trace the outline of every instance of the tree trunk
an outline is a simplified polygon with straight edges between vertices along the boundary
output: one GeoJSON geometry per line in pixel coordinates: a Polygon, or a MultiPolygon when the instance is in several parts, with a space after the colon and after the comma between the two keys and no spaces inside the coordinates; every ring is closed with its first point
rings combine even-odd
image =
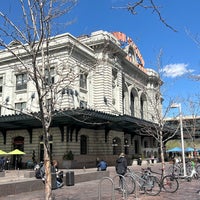
{"type": "MultiPolygon", "coordinates": [[[[50,154],[49,145],[49,141],[45,142],[44,143],[44,157],[45,173],[46,177],[45,184],[45,200],[50,200],[54,199],[52,197],[52,186],[51,171],[51,165],[50,154]]],[[[47,139],[48,141],[48,137],[46,137],[47,139]]],[[[48,135],[47,133],[46,135],[48,135]]]]}
{"type": "Polygon", "coordinates": [[[163,141],[163,133],[161,129],[160,134],[160,150],[161,154],[160,152],[161,156],[160,154],[161,157],[162,169],[165,175],[165,166],[164,153],[163,146],[164,148],[163,141]]]}

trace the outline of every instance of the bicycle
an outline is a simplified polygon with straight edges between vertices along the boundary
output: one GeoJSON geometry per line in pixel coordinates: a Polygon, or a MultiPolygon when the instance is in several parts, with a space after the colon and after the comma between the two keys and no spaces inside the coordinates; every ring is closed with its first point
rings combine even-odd
{"type": "Polygon", "coordinates": [[[195,169],[196,167],[196,171],[198,174],[199,177],[200,175],[200,164],[196,164],[195,169]]]}
{"type": "Polygon", "coordinates": [[[186,177],[188,181],[191,181],[193,179],[198,179],[199,177],[199,169],[200,169],[198,165],[195,165],[197,164],[193,161],[190,161],[189,163],[189,167],[187,169],[187,177],[186,177]]]}
{"type": "Polygon", "coordinates": [[[161,169],[161,173],[153,171],[152,171],[150,167],[148,167],[147,170],[148,170],[152,173],[155,174],[160,175],[159,181],[160,181],[161,188],[163,188],[166,192],[173,193],[177,191],[179,187],[179,183],[176,177],[172,175],[171,174],[167,175],[164,176],[164,169],[161,169]]]}
{"type": "Polygon", "coordinates": [[[173,163],[168,169],[169,174],[177,178],[178,178],[182,177],[187,179],[189,181],[191,181],[192,178],[197,179],[199,178],[200,172],[199,174],[200,170],[200,166],[199,168],[200,165],[196,165],[194,161],[188,161],[186,164],[186,172],[187,176],[185,177],[183,175],[183,165],[180,161],[180,163],[173,163]]]}
{"type": "Polygon", "coordinates": [[[148,170],[142,170],[142,173],[139,175],[129,169],[128,170],[129,172],[124,175],[126,176],[124,176],[127,192],[129,194],[134,193],[136,188],[136,184],[139,186],[140,190],[149,195],[154,196],[158,195],[161,191],[160,183],[156,176],[151,175],[148,170]]]}
{"type": "Polygon", "coordinates": [[[178,178],[183,175],[183,166],[181,162],[176,162],[178,163],[174,162],[173,163],[170,167],[169,165],[168,171],[168,175],[169,174],[177,178],[178,178]]]}

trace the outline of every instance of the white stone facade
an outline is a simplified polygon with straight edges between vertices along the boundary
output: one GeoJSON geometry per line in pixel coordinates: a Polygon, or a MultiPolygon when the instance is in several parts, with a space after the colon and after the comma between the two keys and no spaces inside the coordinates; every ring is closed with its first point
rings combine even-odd
{"type": "MultiPolygon", "coordinates": [[[[153,69],[145,69],[143,64],[137,62],[137,54],[129,43],[125,48],[122,48],[119,40],[111,33],[103,31],[98,31],[93,33],[89,36],[75,37],[68,33],[56,36],[50,44],[52,57],[51,64],[53,69],[51,78],[55,81],[62,76],[69,76],[68,82],[64,82],[60,87],[63,91],[58,94],[56,109],[87,108],[111,114],[120,115],[129,115],[137,118],[155,122],[153,118],[153,112],[152,103],[148,99],[155,99],[158,94],[160,95],[160,80],[158,75],[153,69]],[[130,49],[132,50],[131,58],[127,59],[130,49]]],[[[82,160],[82,163],[89,161],[93,161],[97,157],[114,160],[116,156],[113,157],[113,138],[119,138],[121,145],[120,151],[124,151],[125,145],[123,140],[128,139],[127,145],[130,157],[134,154],[141,154],[145,152],[144,141],[147,140],[137,135],[133,137],[121,131],[110,131],[108,141],[105,143],[104,131],[100,130],[91,130],[81,129],[77,141],[74,134],[69,142],[65,140],[61,142],[61,136],[58,128],[52,128],[51,131],[53,136],[52,147],[52,157],[61,161],[63,153],[71,149],[75,155],[75,160],[82,160]],[[86,155],[82,155],[80,150],[81,134],[87,137],[87,151],[86,155]]],[[[38,103],[38,99],[34,84],[23,74],[15,69],[21,66],[12,55],[7,52],[2,50],[0,53],[0,87],[2,88],[0,92],[0,103],[5,105],[10,108],[1,107],[1,116],[12,115],[16,113],[12,108],[22,109],[29,112],[36,112],[39,110],[38,103]]],[[[26,130],[6,130],[6,144],[0,143],[0,149],[10,152],[13,148],[15,137],[24,137],[23,148],[27,154],[23,157],[24,162],[31,159],[32,150],[35,150],[36,158],[39,161],[41,156],[40,137],[43,131],[39,130],[33,130],[33,135],[32,142],[28,141],[30,136],[26,130]]],[[[28,65],[30,61],[28,56],[22,51],[21,52],[28,65]]],[[[0,141],[3,141],[3,135],[0,134],[0,141]]],[[[40,65],[40,56],[38,59],[38,65],[40,65]]],[[[153,139],[151,138],[148,143],[151,144],[153,139]]],[[[148,151],[151,145],[146,145],[148,151]]],[[[161,102],[160,104],[160,113],[161,111],[161,102]]]]}

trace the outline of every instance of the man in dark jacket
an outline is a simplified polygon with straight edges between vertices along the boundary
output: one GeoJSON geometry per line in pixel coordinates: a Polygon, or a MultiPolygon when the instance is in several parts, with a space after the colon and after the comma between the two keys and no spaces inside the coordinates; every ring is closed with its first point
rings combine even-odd
{"type": "Polygon", "coordinates": [[[119,176],[120,178],[120,186],[123,191],[123,179],[122,175],[123,176],[126,174],[127,170],[127,158],[126,160],[125,155],[126,154],[122,153],[118,156],[120,157],[116,160],[116,170],[117,174],[121,175],[119,176]]]}

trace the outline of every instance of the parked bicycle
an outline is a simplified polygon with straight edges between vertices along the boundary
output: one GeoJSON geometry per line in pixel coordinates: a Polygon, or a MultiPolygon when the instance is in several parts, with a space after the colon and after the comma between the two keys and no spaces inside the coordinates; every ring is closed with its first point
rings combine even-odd
{"type": "Polygon", "coordinates": [[[173,193],[177,191],[179,187],[179,183],[176,177],[172,175],[168,174],[170,175],[165,175],[164,177],[164,169],[161,169],[161,173],[153,171],[152,171],[150,167],[148,167],[147,170],[149,170],[151,173],[159,175],[160,177],[158,178],[161,186],[161,188],[163,188],[166,192],[173,193]]]}
{"type": "Polygon", "coordinates": [[[167,169],[168,173],[169,174],[170,174],[176,177],[176,178],[180,178],[178,177],[183,176],[183,166],[181,162],[173,162],[173,164],[169,166],[168,171],[167,169]]]}
{"type": "Polygon", "coordinates": [[[161,191],[160,183],[156,176],[150,175],[152,174],[148,171],[150,170],[142,170],[142,172],[138,174],[137,174],[133,171],[129,169],[128,168],[128,173],[125,174],[124,179],[125,177],[125,182],[128,195],[129,194],[134,193],[136,189],[136,184],[139,186],[140,190],[149,195],[154,196],[158,195],[161,191]]]}
{"type": "Polygon", "coordinates": [[[193,161],[188,161],[185,166],[186,170],[186,177],[184,177],[184,175],[183,164],[181,162],[177,163],[174,162],[168,169],[168,173],[173,176],[177,178],[184,178],[188,180],[189,181],[190,181],[193,179],[191,178],[198,179],[200,175],[200,165],[198,165],[193,161]]]}
{"type": "Polygon", "coordinates": [[[194,161],[191,161],[187,163],[187,169],[186,167],[187,171],[187,180],[190,181],[193,179],[198,179],[199,178],[199,174],[200,166],[195,163],[194,161]]]}

